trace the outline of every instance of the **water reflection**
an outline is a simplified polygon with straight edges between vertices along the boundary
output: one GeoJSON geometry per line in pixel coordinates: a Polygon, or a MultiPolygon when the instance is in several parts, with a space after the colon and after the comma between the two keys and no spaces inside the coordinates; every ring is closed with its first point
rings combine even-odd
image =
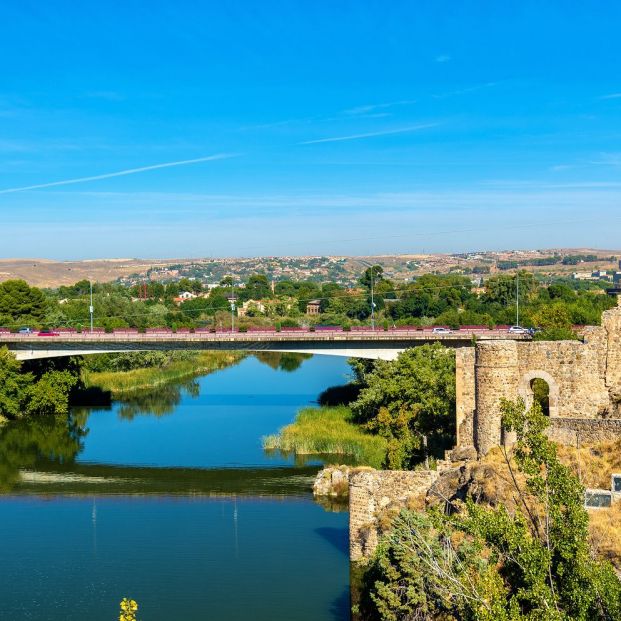
{"type": "Polygon", "coordinates": [[[255,358],[275,370],[281,370],[287,372],[292,372],[298,370],[304,361],[312,358],[312,354],[292,353],[284,352],[267,351],[263,352],[258,352],[254,353],[255,358]]]}
{"type": "Polygon", "coordinates": [[[300,407],[310,404],[325,387],[338,383],[347,369],[345,361],[330,359],[307,361],[293,374],[287,360],[246,358],[242,364],[195,380],[164,386],[103,407],[75,408],[69,421],[49,418],[11,422],[0,428],[0,538],[3,542],[3,563],[6,579],[0,583],[1,618],[13,619],[44,618],[49,621],[108,621],[117,613],[119,598],[128,594],[140,601],[142,617],[151,621],[216,619],[270,621],[343,621],[349,618],[347,539],[347,516],[339,506],[321,506],[313,501],[311,487],[320,460],[316,457],[265,456],[259,438],[290,422],[300,407]]]}
{"type": "Polygon", "coordinates": [[[39,462],[43,460],[50,464],[66,467],[71,467],[77,455],[83,447],[83,439],[88,432],[73,420],[59,419],[52,417],[44,418],[15,421],[0,427],[0,491],[10,491],[20,480],[20,469],[30,468],[39,462]]]}

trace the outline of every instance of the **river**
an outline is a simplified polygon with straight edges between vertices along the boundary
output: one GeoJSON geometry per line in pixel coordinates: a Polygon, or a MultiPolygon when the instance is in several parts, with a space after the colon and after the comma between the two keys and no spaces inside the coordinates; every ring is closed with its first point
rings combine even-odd
{"type": "Polygon", "coordinates": [[[118,618],[118,603],[124,596],[138,600],[140,621],[333,621],[349,619],[348,513],[328,511],[314,501],[309,487],[322,459],[296,461],[292,456],[264,453],[260,439],[291,421],[300,407],[312,403],[324,388],[343,382],[349,370],[344,359],[319,356],[305,360],[299,365],[268,365],[251,356],[234,366],[177,386],[168,386],[141,398],[112,404],[110,408],[82,408],[74,412],[71,425],[47,421],[10,423],[0,430],[0,538],[3,547],[0,589],[0,619],[48,621],[113,621],[118,618]]]}

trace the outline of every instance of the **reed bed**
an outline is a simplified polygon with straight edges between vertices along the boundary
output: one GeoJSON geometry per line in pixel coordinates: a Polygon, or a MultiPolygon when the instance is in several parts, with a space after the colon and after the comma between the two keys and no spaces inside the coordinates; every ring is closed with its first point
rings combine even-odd
{"type": "Polygon", "coordinates": [[[306,408],[298,413],[294,422],[280,430],[278,434],[263,437],[263,447],[267,450],[278,450],[299,455],[322,454],[345,455],[351,457],[359,464],[381,468],[386,452],[386,440],[380,436],[368,434],[352,421],[352,411],[347,406],[306,408]]]}
{"type": "Polygon", "coordinates": [[[236,364],[244,358],[244,354],[235,352],[200,352],[190,359],[175,360],[163,367],[154,367],[135,369],[127,371],[103,372],[85,371],[83,379],[87,387],[97,387],[104,391],[108,391],[115,397],[131,394],[189,378],[207,374],[236,364]]]}

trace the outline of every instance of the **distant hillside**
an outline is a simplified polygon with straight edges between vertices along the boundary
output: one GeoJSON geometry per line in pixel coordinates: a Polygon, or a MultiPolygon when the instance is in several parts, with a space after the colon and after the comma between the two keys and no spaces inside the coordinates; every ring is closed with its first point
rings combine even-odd
{"type": "Polygon", "coordinates": [[[24,279],[34,286],[49,287],[72,284],[83,279],[104,282],[122,280],[128,284],[149,280],[169,281],[184,277],[198,278],[205,282],[217,282],[225,275],[231,274],[244,281],[252,273],[263,273],[273,280],[330,280],[347,284],[353,283],[369,262],[383,265],[387,277],[397,281],[406,281],[423,273],[462,273],[476,276],[514,269],[517,264],[522,269],[551,274],[570,274],[575,271],[604,270],[618,270],[618,260],[621,256],[621,250],[609,250],[557,248],[555,249],[491,251],[448,254],[388,255],[353,257],[342,256],[227,258],[177,259],[116,259],[69,261],[56,261],[44,259],[0,259],[0,281],[17,278],[24,279]]]}

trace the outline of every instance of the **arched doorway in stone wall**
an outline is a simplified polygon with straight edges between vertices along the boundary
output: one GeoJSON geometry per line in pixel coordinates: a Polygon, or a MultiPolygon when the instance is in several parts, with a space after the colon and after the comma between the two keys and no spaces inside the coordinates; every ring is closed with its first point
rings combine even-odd
{"type": "Polygon", "coordinates": [[[542,370],[534,370],[525,374],[521,379],[518,390],[520,396],[524,401],[527,407],[530,408],[535,400],[539,401],[545,415],[552,417],[558,416],[559,391],[557,383],[550,374],[542,370]]]}

